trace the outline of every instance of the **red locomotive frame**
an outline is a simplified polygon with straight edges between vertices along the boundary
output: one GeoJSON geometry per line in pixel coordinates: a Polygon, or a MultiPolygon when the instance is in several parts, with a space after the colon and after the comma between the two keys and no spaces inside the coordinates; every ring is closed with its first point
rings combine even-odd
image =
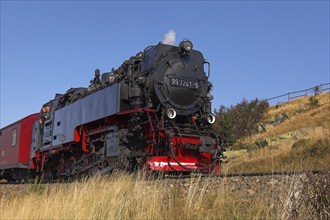
{"type": "MultiPolygon", "coordinates": [[[[197,135],[194,138],[192,133],[186,134],[179,134],[173,131],[172,136],[167,135],[168,130],[158,118],[154,109],[135,108],[135,109],[119,112],[118,114],[107,117],[94,122],[77,127],[74,131],[74,143],[70,143],[51,147],[44,150],[38,150],[32,160],[33,168],[38,172],[43,171],[48,158],[54,155],[58,155],[62,152],[69,152],[71,149],[73,144],[78,144],[81,148],[81,152],[84,152],[84,155],[91,155],[94,150],[88,147],[90,138],[98,139],[108,131],[110,126],[119,124],[126,125],[131,114],[138,113],[144,113],[148,119],[146,122],[146,131],[145,135],[147,138],[146,144],[144,151],[150,156],[146,156],[143,162],[142,170],[149,172],[149,171],[172,172],[195,172],[220,174],[220,160],[214,160],[213,155],[209,153],[199,153],[197,150],[185,149],[185,146],[190,145],[198,146],[202,144],[197,135]],[[155,148],[155,146],[161,146],[160,142],[165,140],[169,144],[172,151],[167,153],[161,152],[165,149],[160,150],[155,148]],[[158,128],[155,127],[156,124],[158,128]]],[[[86,167],[90,168],[94,167],[97,162],[92,159],[83,163],[86,167]]],[[[214,145],[215,150],[218,147],[219,143],[217,141],[214,145]]]]}

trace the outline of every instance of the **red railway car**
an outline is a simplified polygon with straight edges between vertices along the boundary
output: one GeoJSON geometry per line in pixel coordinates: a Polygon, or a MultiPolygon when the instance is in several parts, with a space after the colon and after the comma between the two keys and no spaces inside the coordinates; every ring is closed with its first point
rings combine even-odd
{"type": "Polygon", "coordinates": [[[28,172],[30,149],[32,141],[32,133],[33,125],[39,116],[40,114],[36,113],[30,115],[11,124],[5,127],[0,130],[0,179],[6,179],[9,181],[26,179],[28,172]]]}

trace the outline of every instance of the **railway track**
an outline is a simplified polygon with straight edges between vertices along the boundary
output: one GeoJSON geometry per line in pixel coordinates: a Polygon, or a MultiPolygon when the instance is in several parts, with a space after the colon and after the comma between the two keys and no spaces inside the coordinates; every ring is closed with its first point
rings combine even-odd
{"type": "MultiPolygon", "coordinates": [[[[230,173],[217,175],[207,174],[194,173],[185,175],[161,175],[156,173],[151,175],[147,175],[145,179],[179,179],[200,178],[221,178],[242,177],[256,177],[261,176],[259,177],[266,176],[289,176],[305,174],[324,174],[329,173],[330,175],[330,170],[302,170],[300,171],[294,171],[272,172],[266,172],[244,173],[230,173]]],[[[15,182],[0,182],[0,185],[10,185],[25,184],[25,183],[15,182]]],[[[63,181],[53,180],[55,181],[46,182],[47,184],[56,183],[63,183],[63,181]]],[[[36,183],[33,179],[26,183],[36,183]]],[[[66,182],[70,182],[75,181],[72,179],[68,181],[64,181],[64,183],[66,182]]]]}
{"type": "Polygon", "coordinates": [[[164,177],[168,178],[181,179],[195,177],[203,177],[201,178],[208,177],[221,178],[240,177],[246,177],[265,176],[288,176],[292,175],[311,174],[316,174],[329,173],[330,171],[330,170],[304,170],[300,171],[293,171],[273,172],[265,172],[245,173],[232,173],[216,175],[202,174],[179,175],[175,176],[176,175],[169,175],[164,177]]]}

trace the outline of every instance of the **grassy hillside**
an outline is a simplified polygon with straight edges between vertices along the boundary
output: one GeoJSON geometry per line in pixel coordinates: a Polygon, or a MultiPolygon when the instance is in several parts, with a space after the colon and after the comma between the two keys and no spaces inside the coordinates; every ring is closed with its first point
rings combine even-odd
{"type": "Polygon", "coordinates": [[[226,152],[230,162],[224,166],[224,172],[258,172],[304,170],[307,169],[314,170],[319,170],[330,169],[330,93],[324,93],[314,97],[303,97],[279,106],[272,106],[267,113],[260,124],[259,128],[260,132],[250,137],[240,140],[226,152]]]}

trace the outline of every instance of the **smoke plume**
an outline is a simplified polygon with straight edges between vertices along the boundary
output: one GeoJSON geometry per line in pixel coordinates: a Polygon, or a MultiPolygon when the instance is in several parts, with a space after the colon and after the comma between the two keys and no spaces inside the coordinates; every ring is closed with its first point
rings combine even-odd
{"type": "Polygon", "coordinates": [[[170,30],[165,34],[164,39],[162,42],[164,44],[173,45],[175,44],[176,34],[174,31],[175,30],[170,30]]]}

